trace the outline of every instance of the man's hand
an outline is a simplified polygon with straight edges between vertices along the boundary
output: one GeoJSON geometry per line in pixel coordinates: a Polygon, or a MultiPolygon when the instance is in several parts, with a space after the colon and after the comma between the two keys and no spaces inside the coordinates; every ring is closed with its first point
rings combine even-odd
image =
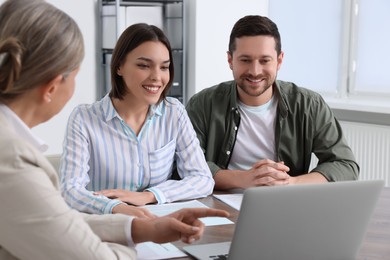
{"type": "Polygon", "coordinates": [[[137,192],[119,189],[109,189],[105,190],[102,190],[94,193],[96,194],[103,195],[111,199],[117,199],[130,204],[138,206],[142,206],[147,204],[150,203],[156,203],[157,201],[153,193],[145,191],[146,192],[137,192]]]}
{"type": "Polygon", "coordinates": [[[198,219],[204,217],[211,217],[215,216],[222,217],[228,217],[229,213],[225,211],[209,208],[185,208],[163,217],[158,217],[154,219],[150,220],[135,218],[132,225],[132,238],[135,243],[139,243],[147,241],[151,241],[157,243],[165,243],[175,241],[180,239],[186,243],[190,243],[201,238],[204,230],[204,224],[198,219]]]}
{"type": "Polygon", "coordinates": [[[120,204],[119,204],[112,209],[112,213],[115,214],[119,213],[137,217],[139,218],[152,219],[156,218],[157,217],[148,210],[149,209],[144,208],[140,208],[130,205],[128,205],[124,203],[120,204]]]}
{"type": "Polygon", "coordinates": [[[222,189],[222,190],[238,188],[241,189],[245,189],[250,187],[261,186],[281,185],[285,185],[289,184],[290,177],[287,173],[290,169],[282,162],[275,162],[269,159],[264,159],[257,162],[253,165],[251,169],[247,170],[220,170],[214,175],[215,185],[216,189],[222,189]]]}
{"type": "Polygon", "coordinates": [[[254,179],[252,183],[256,186],[268,186],[285,185],[289,184],[290,177],[287,173],[290,169],[282,162],[275,162],[269,159],[264,159],[255,163],[249,171],[254,179]]]}

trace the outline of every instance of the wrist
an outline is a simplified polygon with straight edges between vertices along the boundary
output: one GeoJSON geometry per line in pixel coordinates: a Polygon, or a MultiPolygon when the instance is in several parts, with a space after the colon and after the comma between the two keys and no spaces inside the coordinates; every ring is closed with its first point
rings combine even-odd
{"type": "Polygon", "coordinates": [[[148,237],[153,233],[151,230],[151,224],[150,220],[146,220],[141,218],[134,218],[132,224],[131,232],[132,240],[136,243],[140,243],[148,241],[152,241],[151,237],[148,237]]]}
{"type": "Polygon", "coordinates": [[[126,206],[126,204],[122,203],[120,203],[116,205],[112,208],[112,214],[115,214],[123,212],[123,210],[126,206]]]}
{"type": "Polygon", "coordinates": [[[288,180],[288,184],[290,185],[295,184],[299,184],[299,176],[294,176],[296,177],[290,176],[288,180]]]}
{"type": "Polygon", "coordinates": [[[134,206],[129,205],[125,203],[122,202],[118,204],[112,208],[112,214],[128,214],[129,210],[134,208],[134,206]]]}
{"type": "Polygon", "coordinates": [[[221,169],[214,175],[215,185],[215,189],[226,190],[238,188],[243,188],[242,180],[243,180],[241,173],[243,171],[233,170],[227,170],[221,169]]]}
{"type": "Polygon", "coordinates": [[[146,199],[147,203],[144,204],[152,203],[156,203],[158,202],[153,192],[148,190],[144,190],[145,196],[146,194],[146,199]]]}

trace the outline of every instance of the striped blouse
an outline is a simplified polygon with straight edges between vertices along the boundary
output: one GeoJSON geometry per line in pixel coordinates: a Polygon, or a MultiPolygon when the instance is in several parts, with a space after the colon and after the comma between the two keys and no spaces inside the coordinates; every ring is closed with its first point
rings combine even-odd
{"type": "Polygon", "coordinates": [[[106,189],[123,189],[133,191],[141,191],[148,190],[154,194],[159,204],[181,200],[204,197],[212,193],[214,185],[214,181],[195,133],[184,106],[176,99],[168,97],[157,106],[151,106],[145,122],[137,137],[133,131],[121,118],[113,106],[110,98],[107,94],[103,99],[90,105],[80,105],[74,109],[69,118],[66,130],[60,167],[62,194],[69,205],[79,211],[98,214],[111,213],[114,206],[122,202],[116,199],[110,199],[102,195],[94,195],[94,191],[106,189]],[[181,180],[172,180],[170,177],[175,163],[181,180]]]}

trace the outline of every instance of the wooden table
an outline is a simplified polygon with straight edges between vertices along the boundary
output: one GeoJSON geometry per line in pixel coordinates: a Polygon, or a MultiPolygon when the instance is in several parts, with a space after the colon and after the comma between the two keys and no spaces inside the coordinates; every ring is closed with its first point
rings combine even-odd
{"type": "MultiPolygon", "coordinates": [[[[367,231],[357,257],[358,260],[390,260],[390,188],[384,188],[382,192],[371,220],[367,231]]],[[[195,244],[202,244],[220,242],[231,241],[234,231],[234,225],[230,224],[231,225],[223,225],[207,227],[201,240],[194,243],[195,244]]],[[[226,204],[216,199],[212,196],[198,200],[211,208],[224,209],[230,213],[229,219],[236,223],[238,215],[238,211],[232,208],[226,204]]],[[[185,244],[179,241],[174,243],[180,249],[187,244],[185,244]]],[[[186,257],[184,258],[174,258],[177,259],[194,259],[190,257],[186,257]]]]}

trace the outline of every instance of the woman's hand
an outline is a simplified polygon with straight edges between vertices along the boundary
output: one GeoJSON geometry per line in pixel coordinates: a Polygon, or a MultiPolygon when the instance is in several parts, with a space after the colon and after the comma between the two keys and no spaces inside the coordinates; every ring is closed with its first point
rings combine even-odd
{"type": "Polygon", "coordinates": [[[151,219],[156,218],[156,215],[152,214],[149,210],[145,208],[140,208],[135,206],[124,204],[126,203],[122,203],[120,204],[119,204],[112,209],[112,213],[114,214],[118,214],[119,213],[137,217],[140,218],[151,219]]]}
{"type": "Polygon", "coordinates": [[[211,217],[215,216],[220,217],[228,217],[229,213],[225,211],[209,208],[185,208],[163,217],[159,217],[149,220],[137,218],[133,220],[132,229],[132,238],[135,243],[139,243],[147,241],[151,241],[157,243],[165,243],[175,241],[179,239],[186,243],[191,243],[201,238],[204,230],[204,224],[198,219],[204,217],[211,217]]]}
{"type": "Polygon", "coordinates": [[[106,189],[108,190],[103,190],[95,192],[96,195],[102,195],[107,197],[111,199],[117,199],[132,205],[141,206],[151,203],[156,203],[157,201],[153,193],[148,191],[142,192],[137,192],[120,189],[106,189]]]}

